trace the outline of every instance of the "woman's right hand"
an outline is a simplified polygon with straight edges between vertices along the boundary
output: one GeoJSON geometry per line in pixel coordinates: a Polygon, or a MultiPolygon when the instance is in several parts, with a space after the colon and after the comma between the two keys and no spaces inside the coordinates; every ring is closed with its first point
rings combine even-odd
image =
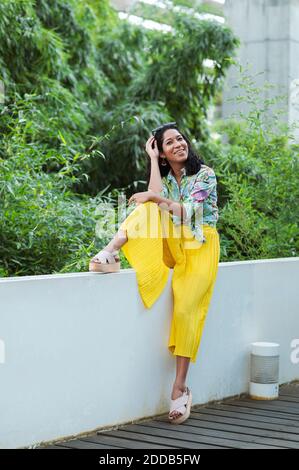
{"type": "Polygon", "coordinates": [[[157,146],[157,142],[154,136],[150,136],[146,143],[145,149],[150,159],[154,159],[158,160],[159,156],[159,151],[157,146]],[[153,143],[154,149],[152,146],[153,143]]]}

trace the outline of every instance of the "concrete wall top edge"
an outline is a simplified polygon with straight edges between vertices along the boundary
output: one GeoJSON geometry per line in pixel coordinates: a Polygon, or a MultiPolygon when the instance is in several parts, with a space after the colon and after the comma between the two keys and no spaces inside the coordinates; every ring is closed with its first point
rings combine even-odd
{"type": "MultiPolygon", "coordinates": [[[[0,283],[27,281],[38,280],[55,280],[60,278],[62,279],[69,278],[82,277],[99,276],[103,276],[103,273],[98,273],[81,272],[77,273],[53,274],[42,275],[22,276],[5,278],[0,278],[0,283]]],[[[299,262],[299,257],[289,257],[287,258],[279,258],[267,259],[238,261],[224,262],[220,262],[219,266],[223,267],[238,266],[251,264],[252,265],[270,263],[280,263],[299,262]]],[[[117,273],[110,273],[110,275],[117,276],[121,275],[126,274],[126,275],[135,273],[134,269],[130,268],[131,269],[123,269],[117,273]]]]}

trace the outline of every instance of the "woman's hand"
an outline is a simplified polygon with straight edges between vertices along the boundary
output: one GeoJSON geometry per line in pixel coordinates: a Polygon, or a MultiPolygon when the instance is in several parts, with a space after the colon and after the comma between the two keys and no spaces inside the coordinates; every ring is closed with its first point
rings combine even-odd
{"type": "Polygon", "coordinates": [[[139,203],[144,203],[150,201],[154,201],[154,198],[156,194],[154,191],[148,190],[148,191],[136,193],[131,196],[128,202],[128,204],[134,203],[141,204],[139,203]]]}
{"type": "Polygon", "coordinates": [[[146,143],[145,149],[150,159],[154,159],[158,160],[159,156],[159,151],[157,147],[157,142],[154,136],[150,136],[146,143]],[[151,146],[153,145],[154,147],[151,146]]]}

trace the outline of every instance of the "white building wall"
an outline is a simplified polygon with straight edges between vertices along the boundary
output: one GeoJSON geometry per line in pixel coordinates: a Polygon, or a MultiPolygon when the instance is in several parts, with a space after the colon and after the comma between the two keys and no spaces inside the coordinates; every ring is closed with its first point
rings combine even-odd
{"type": "MultiPolygon", "coordinates": [[[[237,55],[237,61],[254,79],[256,86],[261,87],[267,82],[271,83],[275,88],[266,90],[260,97],[264,98],[271,98],[278,95],[285,95],[283,100],[276,107],[285,110],[281,118],[290,124],[298,123],[299,113],[299,26],[299,0],[226,0],[224,10],[227,23],[239,38],[241,42],[237,55]],[[291,92],[295,87],[297,92],[293,91],[291,100],[291,92]]],[[[223,117],[227,118],[237,111],[248,112],[249,106],[242,103],[238,104],[230,99],[244,95],[244,88],[236,86],[242,79],[238,66],[232,66],[228,72],[224,87],[222,113],[223,117]]],[[[299,140],[299,131],[297,130],[295,134],[299,140]]],[[[257,103],[261,100],[257,95],[257,103]]]]}

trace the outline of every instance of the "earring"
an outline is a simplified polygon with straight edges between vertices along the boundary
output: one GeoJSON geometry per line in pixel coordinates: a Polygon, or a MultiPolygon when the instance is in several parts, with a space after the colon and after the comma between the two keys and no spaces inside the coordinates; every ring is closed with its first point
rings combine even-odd
{"type": "Polygon", "coordinates": [[[161,165],[163,166],[167,166],[166,160],[167,159],[163,158],[162,159],[161,165]]]}

